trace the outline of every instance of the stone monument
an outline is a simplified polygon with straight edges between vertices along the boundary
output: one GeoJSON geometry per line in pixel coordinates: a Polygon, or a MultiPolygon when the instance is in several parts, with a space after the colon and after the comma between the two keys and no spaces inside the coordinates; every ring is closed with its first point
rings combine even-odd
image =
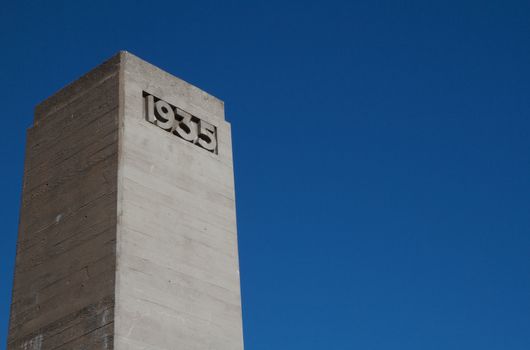
{"type": "Polygon", "coordinates": [[[224,102],[126,52],[121,52],[36,106],[34,123],[27,133],[26,154],[15,273],[8,342],[8,350],[86,349],[149,350],[237,350],[243,347],[234,186],[230,124],[224,120],[224,102]]]}

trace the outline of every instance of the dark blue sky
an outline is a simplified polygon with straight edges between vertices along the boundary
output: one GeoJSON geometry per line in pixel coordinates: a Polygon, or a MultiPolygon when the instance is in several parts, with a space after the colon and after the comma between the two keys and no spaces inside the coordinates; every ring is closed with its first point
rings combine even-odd
{"type": "Polygon", "coordinates": [[[0,90],[2,106],[1,170],[2,176],[0,263],[0,346],[5,346],[15,251],[26,129],[32,122],[33,106],[119,50],[127,50],[225,100],[227,117],[233,127],[245,341],[247,350],[302,349],[424,350],[429,349],[530,350],[530,3],[526,1],[245,1],[125,1],[5,1],[0,12],[0,90]]]}

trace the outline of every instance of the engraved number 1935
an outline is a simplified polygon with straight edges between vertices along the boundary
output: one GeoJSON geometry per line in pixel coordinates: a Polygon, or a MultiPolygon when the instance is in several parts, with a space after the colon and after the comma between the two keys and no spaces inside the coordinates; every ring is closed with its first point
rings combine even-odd
{"type": "Polygon", "coordinates": [[[145,95],[146,109],[146,119],[150,122],[169,132],[170,132],[187,141],[195,144],[213,153],[217,153],[217,142],[216,127],[211,124],[200,119],[186,112],[179,108],[175,107],[164,101],[156,98],[152,95],[145,95]]]}

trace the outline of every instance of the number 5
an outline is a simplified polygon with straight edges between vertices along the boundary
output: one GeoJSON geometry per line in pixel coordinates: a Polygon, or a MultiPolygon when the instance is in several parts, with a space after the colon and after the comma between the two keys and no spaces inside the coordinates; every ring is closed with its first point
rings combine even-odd
{"type": "Polygon", "coordinates": [[[212,152],[215,152],[216,146],[217,148],[216,130],[214,126],[206,122],[201,120],[199,123],[199,133],[197,143],[203,148],[212,152]]]}

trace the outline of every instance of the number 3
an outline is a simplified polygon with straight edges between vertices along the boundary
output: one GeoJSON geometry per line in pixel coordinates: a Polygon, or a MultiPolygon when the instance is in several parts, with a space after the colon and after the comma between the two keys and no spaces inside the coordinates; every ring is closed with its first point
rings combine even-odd
{"type": "Polygon", "coordinates": [[[182,119],[175,123],[174,133],[182,138],[187,141],[192,142],[197,138],[197,129],[196,124],[192,120],[192,116],[188,113],[184,111],[177,108],[177,115],[182,119]]]}

